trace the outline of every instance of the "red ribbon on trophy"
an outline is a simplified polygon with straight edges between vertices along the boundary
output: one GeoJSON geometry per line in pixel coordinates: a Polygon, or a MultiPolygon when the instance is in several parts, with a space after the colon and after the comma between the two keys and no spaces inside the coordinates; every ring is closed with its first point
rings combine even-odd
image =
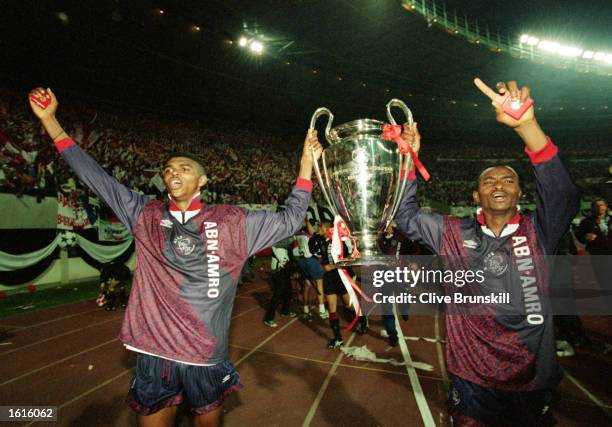
{"type": "Polygon", "coordinates": [[[430,175],[422,163],[412,149],[409,143],[405,141],[401,138],[402,129],[402,125],[384,125],[383,128],[383,135],[382,135],[385,140],[391,140],[398,144],[399,149],[400,153],[404,154],[408,154],[412,157],[415,167],[426,182],[430,179],[430,175]]]}

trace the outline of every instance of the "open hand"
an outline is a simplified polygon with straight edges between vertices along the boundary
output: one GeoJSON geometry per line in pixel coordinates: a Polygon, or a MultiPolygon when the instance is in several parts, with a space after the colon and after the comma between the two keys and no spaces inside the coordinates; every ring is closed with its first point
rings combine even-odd
{"type": "Polygon", "coordinates": [[[43,120],[55,116],[58,105],[58,101],[50,88],[44,89],[39,87],[31,91],[28,96],[30,105],[35,115],[41,120],[43,120]]]}

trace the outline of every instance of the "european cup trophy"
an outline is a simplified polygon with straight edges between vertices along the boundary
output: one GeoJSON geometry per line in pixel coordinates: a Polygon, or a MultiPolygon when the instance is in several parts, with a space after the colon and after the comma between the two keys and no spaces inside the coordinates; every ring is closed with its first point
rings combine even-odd
{"type": "MultiPolygon", "coordinates": [[[[332,128],[333,116],[328,108],[319,108],[313,114],[310,124],[310,130],[314,129],[318,118],[324,115],[328,116],[325,137],[329,145],[323,152],[320,160],[321,165],[315,160],[314,164],[317,177],[323,195],[332,213],[336,216],[340,216],[348,228],[353,245],[357,246],[350,256],[338,261],[338,266],[359,265],[372,265],[384,263],[384,257],[378,254],[376,241],[392,220],[398,207],[404,192],[413,160],[409,154],[402,154],[394,141],[385,139],[384,134],[386,123],[371,119],[360,119],[332,128]]],[[[403,111],[409,124],[413,123],[412,113],[401,100],[393,99],[386,106],[387,117],[391,125],[396,125],[390,108],[398,107],[403,111]]]]}

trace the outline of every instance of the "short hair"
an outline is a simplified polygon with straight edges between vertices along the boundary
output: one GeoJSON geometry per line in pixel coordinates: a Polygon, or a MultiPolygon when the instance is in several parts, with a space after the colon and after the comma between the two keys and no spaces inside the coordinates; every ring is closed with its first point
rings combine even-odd
{"type": "Polygon", "coordinates": [[[479,175],[476,182],[477,186],[476,186],[478,189],[478,186],[483,176],[490,171],[494,169],[499,167],[503,167],[509,169],[520,182],[520,178],[518,174],[515,169],[510,166],[506,165],[495,165],[484,169],[479,175]]]}
{"type": "Polygon", "coordinates": [[[591,210],[593,213],[597,213],[595,211],[597,207],[597,203],[600,202],[604,202],[604,205],[605,203],[607,207],[607,201],[602,197],[597,197],[593,199],[591,203],[591,210]]]}
{"type": "Polygon", "coordinates": [[[171,159],[181,157],[187,158],[195,162],[200,169],[201,175],[205,175],[205,169],[202,160],[194,154],[188,152],[174,151],[166,155],[162,164],[162,168],[166,167],[165,166],[171,159]]]}

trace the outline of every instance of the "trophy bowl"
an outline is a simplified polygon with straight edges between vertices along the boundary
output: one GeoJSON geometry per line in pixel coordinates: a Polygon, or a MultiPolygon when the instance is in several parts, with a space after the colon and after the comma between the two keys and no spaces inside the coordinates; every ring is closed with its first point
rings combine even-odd
{"type": "MultiPolygon", "coordinates": [[[[325,137],[329,145],[324,150],[319,163],[315,161],[315,171],[321,190],[332,213],[342,218],[350,231],[351,243],[357,247],[350,256],[339,261],[339,266],[358,265],[375,265],[384,263],[385,257],[378,254],[377,241],[382,233],[392,220],[401,200],[406,185],[408,173],[402,175],[401,170],[409,171],[413,163],[410,155],[400,153],[397,143],[383,138],[384,122],[371,119],[358,119],[332,128],[333,115],[327,108],[318,108],[312,116],[310,130],[314,129],[318,118],[323,115],[329,116],[325,137]]],[[[393,106],[400,107],[405,113],[409,124],[413,122],[411,112],[401,100],[393,99],[387,105],[387,115],[391,124],[396,125],[390,110],[393,106]]]]}

